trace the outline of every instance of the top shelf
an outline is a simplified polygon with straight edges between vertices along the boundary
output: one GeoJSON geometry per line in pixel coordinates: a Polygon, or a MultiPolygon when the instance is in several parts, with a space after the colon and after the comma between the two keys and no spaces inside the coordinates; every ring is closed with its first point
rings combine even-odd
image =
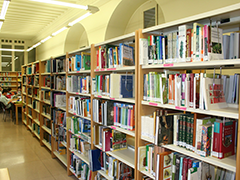
{"type": "Polygon", "coordinates": [[[173,21],[162,24],[148,28],[142,30],[142,33],[150,33],[152,32],[161,30],[163,33],[166,29],[168,32],[169,28],[177,26],[184,24],[192,23],[197,21],[202,24],[209,23],[210,19],[214,22],[214,21],[223,19],[230,18],[239,17],[240,2],[236,4],[232,5],[217,9],[199,14],[188,17],[173,21]]]}
{"type": "Polygon", "coordinates": [[[156,68],[173,69],[207,69],[223,67],[227,68],[240,67],[240,59],[230,59],[228,60],[216,60],[200,62],[192,62],[186,63],[188,62],[183,63],[179,63],[163,64],[148,65],[144,65],[143,64],[142,69],[152,69],[156,68]]]}

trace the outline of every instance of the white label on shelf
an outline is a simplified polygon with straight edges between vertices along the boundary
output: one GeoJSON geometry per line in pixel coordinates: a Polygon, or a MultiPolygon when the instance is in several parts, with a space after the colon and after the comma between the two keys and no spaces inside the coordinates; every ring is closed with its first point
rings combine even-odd
{"type": "Polygon", "coordinates": [[[176,166],[174,165],[172,165],[172,173],[176,173],[176,166]]]}
{"type": "Polygon", "coordinates": [[[219,156],[219,153],[214,151],[213,152],[212,150],[211,155],[217,157],[219,156]]]}

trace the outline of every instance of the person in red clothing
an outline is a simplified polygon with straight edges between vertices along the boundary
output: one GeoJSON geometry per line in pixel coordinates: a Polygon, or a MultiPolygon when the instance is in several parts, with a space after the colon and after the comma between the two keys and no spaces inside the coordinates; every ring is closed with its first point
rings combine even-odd
{"type": "Polygon", "coordinates": [[[8,92],[6,96],[6,97],[10,99],[11,97],[12,96],[16,94],[10,90],[13,90],[10,88],[7,89],[8,92]]]}

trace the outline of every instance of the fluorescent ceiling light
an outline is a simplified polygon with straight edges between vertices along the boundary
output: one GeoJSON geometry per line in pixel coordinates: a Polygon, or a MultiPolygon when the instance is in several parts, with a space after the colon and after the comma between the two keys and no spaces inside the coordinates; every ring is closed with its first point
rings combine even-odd
{"type": "Polygon", "coordinates": [[[17,60],[18,58],[19,57],[15,57],[14,60],[17,60]]]}
{"type": "Polygon", "coordinates": [[[59,30],[53,33],[52,32],[52,36],[55,36],[63,31],[67,29],[67,27],[64,27],[59,30]]]}
{"type": "Polygon", "coordinates": [[[81,5],[70,3],[57,1],[51,0],[30,0],[33,1],[45,3],[51,4],[64,6],[73,8],[77,8],[87,10],[88,8],[88,6],[81,5]]]}
{"type": "Polygon", "coordinates": [[[93,13],[89,12],[87,13],[75,20],[69,23],[68,26],[72,26],[82,20],[86,18],[92,14],[93,13]]]}
{"type": "Polygon", "coordinates": [[[43,43],[51,38],[52,38],[52,36],[48,36],[48,37],[40,41],[42,43],[43,43]]]}
{"type": "Polygon", "coordinates": [[[41,44],[41,42],[39,42],[31,47],[35,48],[41,44]]]}
{"type": "Polygon", "coordinates": [[[29,47],[31,48],[27,49],[27,52],[31,51],[33,48],[34,47],[29,47]]]}
{"type": "Polygon", "coordinates": [[[10,55],[0,55],[3,57],[13,57],[10,55]]]}
{"type": "Polygon", "coordinates": [[[2,8],[0,17],[1,19],[5,19],[5,17],[10,1],[11,0],[4,0],[2,8]]]}
{"type": "Polygon", "coordinates": [[[8,49],[0,48],[0,51],[11,51],[20,52],[24,52],[24,50],[22,49],[8,49]]]}

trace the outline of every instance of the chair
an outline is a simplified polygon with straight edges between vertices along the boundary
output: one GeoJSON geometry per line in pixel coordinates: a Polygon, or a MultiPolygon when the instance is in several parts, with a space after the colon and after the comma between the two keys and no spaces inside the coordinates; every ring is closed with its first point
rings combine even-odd
{"type": "Polygon", "coordinates": [[[0,106],[3,113],[3,119],[6,123],[6,115],[7,117],[6,111],[10,110],[11,109],[6,109],[6,107],[3,102],[0,102],[0,106]]]}

